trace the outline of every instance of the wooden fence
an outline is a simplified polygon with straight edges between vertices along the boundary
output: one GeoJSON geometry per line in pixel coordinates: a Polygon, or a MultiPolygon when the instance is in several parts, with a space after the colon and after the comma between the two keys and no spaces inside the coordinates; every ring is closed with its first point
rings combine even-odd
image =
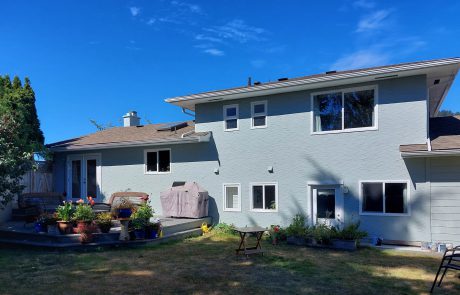
{"type": "Polygon", "coordinates": [[[51,192],[53,191],[52,174],[51,172],[36,170],[38,171],[30,171],[25,174],[21,182],[21,184],[25,186],[23,193],[36,193],[51,192]]]}

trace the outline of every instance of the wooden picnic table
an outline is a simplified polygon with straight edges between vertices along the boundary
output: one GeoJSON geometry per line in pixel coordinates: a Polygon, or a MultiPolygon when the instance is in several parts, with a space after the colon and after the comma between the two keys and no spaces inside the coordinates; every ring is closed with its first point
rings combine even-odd
{"type": "Polygon", "coordinates": [[[251,254],[255,254],[260,253],[263,255],[263,251],[261,247],[260,241],[262,237],[263,234],[267,229],[257,226],[253,227],[246,227],[236,228],[235,230],[239,233],[240,237],[240,242],[239,247],[236,251],[236,255],[242,253],[247,256],[251,254]],[[255,234],[256,236],[256,246],[250,247],[247,246],[246,241],[246,236],[249,234],[255,234]]]}

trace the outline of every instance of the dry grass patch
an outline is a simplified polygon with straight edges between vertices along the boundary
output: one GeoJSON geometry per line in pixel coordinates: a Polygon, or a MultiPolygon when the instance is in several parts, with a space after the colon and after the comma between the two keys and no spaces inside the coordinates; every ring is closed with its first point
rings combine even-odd
{"type": "MultiPolygon", "coordinates": [[[[265,255],[249,258],[235,257],[234,251],[240,239],[234,235],[210,235],[157,246],[146,246],[134,249],[124,249],[89,252],[85,253],[69,252],[46,252],[5,249],[0,249],[0,293],[5,294],[175,294],[258,294],[291,293],[306,294],[310,293],[343,294],[416,294],[427,293],[439,262],[440,257],[428,254],[365,249],[353,253],[337,251],[297,247],[284,245],[274,246],[264,242],[265,255]]],[[[450,273],[446,278],[442,290],[443,294],[458,294],[460,290],[460,282],[454,274],[450,273]]]]}

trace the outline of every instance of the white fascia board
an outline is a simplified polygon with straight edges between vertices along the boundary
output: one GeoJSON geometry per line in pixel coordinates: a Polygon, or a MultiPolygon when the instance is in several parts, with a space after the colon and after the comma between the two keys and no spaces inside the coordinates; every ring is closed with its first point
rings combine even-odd
{"type": "Polygon", "coordinates": [[[86,145],[67,147],[51,147],[50,150],[54,152],[77,151],[93,150],[108,149],[121,148],[136,147],[151,146],[170,145],[183,144],[205,142],[209,142],[210,137],[210,133],[202,136],[194,136],[178,139],[155,141],[140,141],[128,142],[114,143],[96,144],[86,145]]]}
{"type": "Polygon", "coordinates": [[[223,100],[227,100],[289,92],[318,88],[336,86],[348,84],[379,80],[377,79],[391,78],[390,74],[398,74],[398,77],[426,74],[429,68],[456,64],[460,64],[460,58],[451,58],[403,65],[399,65],[359,71],[315,77],[289,80],[284,82],[271,83],[231,89],[202,93],[176,97],[165,99],[166,102],[181,106],[185,108],[194,109],[194,105],[199,103],[223,100]]]}
{"type": "Polygon", "coordinates": [[[430,157],[451,156],[460,156],[460,149],[453,149],[451,150],[442,150],[428,151],[408,152],[401,152],[401,157],[404,158],[409,158],[426,157],[430,157]]]}

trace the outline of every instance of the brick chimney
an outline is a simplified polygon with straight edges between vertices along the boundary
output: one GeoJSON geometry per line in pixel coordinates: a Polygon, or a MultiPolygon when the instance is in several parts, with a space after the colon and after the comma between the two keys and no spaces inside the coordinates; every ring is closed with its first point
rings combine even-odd
{"type": "Polygon", "coordinates": [[[123,118],[124,127],[137,126],[141,125],[140,124],[140,119],[137,115],[137,112],[135,111],[130,111],[124,115],[123,118]]]}

